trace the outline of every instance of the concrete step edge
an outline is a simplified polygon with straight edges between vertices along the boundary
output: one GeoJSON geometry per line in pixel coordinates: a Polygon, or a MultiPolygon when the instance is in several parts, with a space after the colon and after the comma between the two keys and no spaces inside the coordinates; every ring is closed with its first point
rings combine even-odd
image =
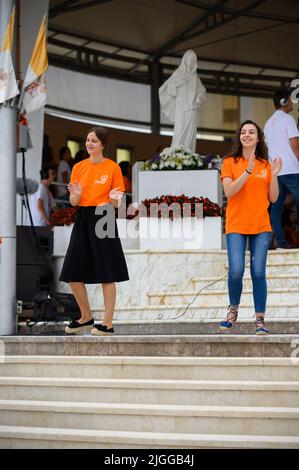
{"type": "MultiPolygon", "coordinates": [[[[266,268],[276,267],[278,266],[282,267],[289,266],[298,266],[298,261],[294,261],[284,260],[280,262],[278,262],[274,260],[274,262],[271,262],[266,264],[266,268]]],[[[246,264],[245,265],[245,270],[250,268],[250,264],[248,263],[246,264]]],[[[229,266],[227,265],[229,264],[224,264],[224,268],[227,270],[229,266]]]]}
{"type": "Polygon", "coordinates": [[[115,403],[99,403],[65,402],[26,400],[0,400],[0,410],[7,411],[43,412],[97,414],[137,415],[148,416],[161,416],[198,417],[241,418],[263,418],[268,419],[272,418],[283,419],[299,419],[299,408],[279,407],[214,406],[202,405],[174,405],[115,403]]]}
{"type": "MultiPolygon", "coordinates": [[[[0,369],[2,364],[11,364],[15,363],[20,364],[60,364],[65,365],[69,364],[84,365],[118,365],[123,366],[127,365],[150,366],[172,366],[176,367],[181,366],[219,366],[223,367],[240,366],[265,366],[288,367],[292,368],[297,367],[299,362],[289,357],[204,357],[191,357],[171,356],[167,357],[163,356],[85,356],[31,355],[22,356],[14,355],[4,356],[4,361],[0,363],[0,369]]],[[[72,341],[75,339],[68,337],[60,337],[72,341]]],[[[44,338],[38,337],[33,340],[43,340],[44,338]]]]}
{"type": "Polygon", "coordinates": [[[193,434],[171,433],[138,432],[126,431],[96,430],[85,429],[83,434],[81,429],[72,429],[37,427],[5,426],[0,426],[0,438],[23,439],[29,439],[57,441],[89,442],[100,443],[113,443],[138,445],[156,445],[163,446],[172,445],[190,447],[208,447],[210,446],[231,448],[237,445],[244,448],[283,447],[287,448],[292,447],[297,448],[299,445],[299,437],[293,436],[267,436],[249,435],[193,434]]]}
{"type": "MultiPolygon", "coordinates": [[[[299,281],[299,271],[297,275],[297,273],[279,274],[268,274],[267,276],[267,280],[276,279],[298,279],[299,281]]],[[[211,282],[216,281],[220,282],[225,280],[227,278],[227,274],[223,274],[223,276],[222,277],[216,276],[197,278],[197,277],[191,279],[191,282],[211,282]]],[[[249,275],[244,275],[243,280],[251,280],[251,276],[249,275]]]]}
{"type": "Polygon", "coordinates": [[[184,379],[172,380],[146,379],[108,379],[84,378],[84,379],[48,377],[43,378],[37,377],[23,377],[8,376],[4,377],[0,377],[0,386],[8,385],[11,386],[61,387],[68,387],[72,388],[79,387],[84,389],[93,387],[102,388],[152,389],[201,390],[227,390],[238,391],[242,390],[277,391],[299,391],[299,382],[283,381],[271,381],[219,380],[210,381],[206,380],[188,380],[184,379]]]}
{"type": "MultiPolygon", "coordinates": [[[[208,290],[203,290],[199,295],[198,291],[169,291],[153,293],[147,293],[147,297],[160,297],[167,296],[171,297],[176,296],[188,296],[203,295],[207,296],[214,295],[227,295],[227,289],[217,289],[213,290],[212,289],[208,290]]],[[[290,287],[284,287],[282,288],[268,288],[267,290],[268,294],[273,293],[278,293],[276,294],[285,293],[291,293],[289,292],[295,293],[295,292],[299,293],[299,288],[295,287],[296,288],[290,287]]],[[[252,294],[252,289],[243,289],[242,294],[252,294]]]]}
{"type": "MultiPolygon", "coordinates": [[[[241,333],[235,334],[229,331],[224,333],[215,329],[215,333],[191,334],[181,334],[139,335],[132,335],[94,336],[90,334],[76,337],[77,343],[94,344],[132,344],[136,345],[151,344],[160,344],[187,343],[233,343],[238,344],[242,343],[265,344],[273,343],[278,344],[289,344],[291,348],[296,346],[299,342],[299,334],[288,334],[282,333],[258,336],[254,332],[245,334],[241,333]]],[[[61,343],[66,344],[72,342],[73,338],[69,336],[63,335],[51,338],[44,336],[27,337],[27,339],[23,342],[35,344],[57,344],[61,343]]],[[[20,344],[18,339],[7,341],[6,344],[11,343],[20,344]]],[[[292,359],[296,362],[296,357],[292,359]]],[[[5,359],[9,357],[8,354],[5,359]]]]}
{"type": "MultiPolygon", "coordinates": [[[[130,312],[135,312],[139,313],[140,310],[145,311],[156,311],[168,309],[177,310],[186,308],[187,304],[175,304],[153,305],[123,306],[115,306],[115,312],[123,311],[130,312]]],[[[293,303],[291,302],[285,302],[273,303],[270,298],[267,304],[267,308],[274,308],[278,309],[283,308],[294,307],[298,308],[298,313],[299,311],[298,302],[293,303]]],[[[204,310],[219,308],[227,308],[228,302],[228,293],[226,290],[227,301],[219,304],[218,305],[208,306],[206,304],[190,305],[187,309],[206,309],[204,310]]],[[[247,303],[242,302],[240,305],[240,309],[243,308],[248,308],[252,309],[253,305],[252,303],[247,303]]],[[[105,307],[101,306],[96,306],[91,309],[92,312],[103,312],[105,307]]]]}
{"type": "MultiPolygon", "coordinates": [[[[123,325],[127,326],[132,325],[157,325],[177,324],[181,325],[185,323],[195,325],[199,325],[203,323],[208,324],[219,324],[219,319],[212,318],[208,319],[205,318],[201,319],[195,319],[185,319],[180,321],[172,319],[159,320],[159,322],[154,321],[145,319],[131,320],[119,320],[117,319],[113,320],[114,325],[118,325],[119,326],[123,325]]],[[[269,317],[266,324],[273,323],[281,323],[290,324],[294,323],[299,325],[299,317],[279,317],[277,318],[269,317]]],[[[253,316],[250,318],[242,318],[238,319],[238,325],[252,323],[254,318],[253,316]]],[[[47,326],[57,326],[57,322],[47,322],[47,326]]],[[[34,326],[39,326],[44,325],[45,322],[37,322],[34,326]]],[[[26,326],[26,322],[18,322],[18,326],[26,326]]],[[[69,321],[58,322],[67,325],[69,324],[69,321]]],[[[95,323],[100,323],[100,320],[95,320],[95,323]]]]}

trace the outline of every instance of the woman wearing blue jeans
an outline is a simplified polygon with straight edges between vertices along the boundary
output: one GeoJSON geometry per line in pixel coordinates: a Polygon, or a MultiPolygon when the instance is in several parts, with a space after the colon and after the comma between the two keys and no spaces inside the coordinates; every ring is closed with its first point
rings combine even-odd
{"type": "Polygon", "coordinates": [[[282,165],[281,158],[276,158],[271,166],[268,160],[268,152],[262,131],[256,123],[248,120],[241,125],[237,135],[237,143],[235,151],[231,155],[224,158],[221,177],[225,194],[228,200],[226,212],[226,233],[229,269],[228,281],[229,299],[230,303],[225,320],[220,323],[220,330],[230,330],[237,319],[239,306],[242,290],[242,285],[245,266],[245,253],[247,241],[249,239],[250,261],[250,269],[253,287],[253,294],[256,317],[256,334],[268,334],[269,332],[264,323],[264,319],[266,308],[267,291],[266,278],[266,261],[271,233],[271,228],[268,210],[269,202],[276,202],[279,193],[277,177],[282,165]]]}

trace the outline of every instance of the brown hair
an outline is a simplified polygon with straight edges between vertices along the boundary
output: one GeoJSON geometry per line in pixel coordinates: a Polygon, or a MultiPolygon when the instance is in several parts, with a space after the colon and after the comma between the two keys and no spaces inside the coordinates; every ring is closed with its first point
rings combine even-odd
{"type": "Polygon", "coordinates": [[[92,127],[88,132],[88,134],[92,132],[94,132],[103,145],[105,149],[108,145],[109,141],[109,133],[107,129],[103,127],[92,127]]]}
{"type": "Polygon", "coordinates": [[[256,146],[255,153],[257,160],[262,161],[268,161],[269,157],[268,156],[268,148],[265,141],[264,134],[260,127],[252,120],[245,120],[240,126],[236,134],[235,143],[230,154],[225,156],[223,159],[228,158],[233,156],[236,161],[243,156],[243,150],[242,145],[240,139],[241,132],[243,127],[247,124],[251,124],[255,126],[257,130],[258,137],[258,141],[256,146]]]}

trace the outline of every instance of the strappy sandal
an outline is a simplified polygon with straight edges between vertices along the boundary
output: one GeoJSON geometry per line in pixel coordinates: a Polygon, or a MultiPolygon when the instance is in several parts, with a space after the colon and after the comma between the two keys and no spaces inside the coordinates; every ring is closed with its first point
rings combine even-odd
{"type": "Polygon", "coordinates": [[[238,310],[230,306],[228,308],[226,320],[220,322],[219,327],[220,330],[226,331],[232,328],[234,321],[235,323],[238,317],[238,310]]]}
{"type": "Polygon", "coordinates": [[[256,320],[256,335],[265,335],[269,334],[269,330],[265,327],[264,318],[262,317],[258,317],[256,320]]]}

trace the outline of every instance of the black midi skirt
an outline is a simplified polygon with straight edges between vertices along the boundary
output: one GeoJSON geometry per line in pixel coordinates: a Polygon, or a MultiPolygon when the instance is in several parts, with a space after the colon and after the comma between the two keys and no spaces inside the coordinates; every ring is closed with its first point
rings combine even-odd
{"type": "Polygon", "coordinates": [[[127,267],[121,244],[118,235],[115,216],[115,212],[112,205],[98,207],[86,207],[80,206],[78,213],[72,232],[68,249],[65,258],[59,280],[66,282],[82,282],[87,284],[121,282],[129,279],[127,267]],[[100,214],[95,213],[100,210],[100,214]]]}

